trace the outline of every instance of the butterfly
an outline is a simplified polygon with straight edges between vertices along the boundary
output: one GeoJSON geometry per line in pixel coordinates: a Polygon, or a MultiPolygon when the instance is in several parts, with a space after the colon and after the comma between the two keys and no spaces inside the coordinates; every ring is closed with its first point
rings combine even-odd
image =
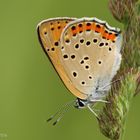
{"type": "MultiPolygon", "coordinates": [[[[77,108],[82,108],[86,107],[97,116],[95,112],[91,107],[94,103],[99,102],[106,102],[104,99],[108,94],[110,88],[111,82],[113,78],[117,72],[120,66],[121,60],[121,47],[122,37],[120,29],[109,26],[107,22],[100,20],[96,18],[72,18],[64,17],[62,18],[54,18],[45,20],[40,22],[37,27],[38,37],[42,47],[56,71],[66,87],[72,94],[76,96],[75,105],[73,105],[77,108]]],[[[50,120],[54,117],[52,117],[48,120],[50,120]]]]}

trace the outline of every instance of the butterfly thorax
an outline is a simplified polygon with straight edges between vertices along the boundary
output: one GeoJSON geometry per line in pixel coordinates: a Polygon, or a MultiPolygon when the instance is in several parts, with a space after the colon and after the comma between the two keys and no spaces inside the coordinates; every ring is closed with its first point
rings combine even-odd
{"type": "Polygon", "coordinates": [[[94,92],[95,93],[90,94],[86,99],[82,99],[78,98],[76,99],[74,107],[80,109],[80,108],[84,108],[88,106],[88,105],[92,105],[99,101],[101,101],[102,102],[104,98],[105,96],[106,98],[106,95],[108,92],[110,88],[110,85],[105,88],[106,89],[99,88],[99,85],[98,85],[94,92]]]}

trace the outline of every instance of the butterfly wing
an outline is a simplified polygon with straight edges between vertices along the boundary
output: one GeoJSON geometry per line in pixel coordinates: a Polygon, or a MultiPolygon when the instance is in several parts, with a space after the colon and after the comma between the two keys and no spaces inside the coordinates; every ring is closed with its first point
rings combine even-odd
{"type": "MultiPolygon", "coordinates": [[[[119,29],[114,28],[109,26],[106,22],[101,21],[95,18],[83,18],[71,22],[66,26],[62,33],[60,41],[61,41],[62,47],[62,54],[60,55],[60,59],[64,69],[71,82],[74,84],[75,88],[79,90],[82,94],[84,94],[88,96],[93,94],[93,99],[95,99],[103,95],[96,94],[96,92],[97,88],[101,89],[106,85],[108,85],[116,73],[120,66],[121,58],[120,50],[121,48],[121,37],[119,29]]],[[[109,86],[107,86],[105,90],[109,90],[109,86]]],[[[80,96],[76,94],[75,95],[80,98],[80,96]]]]}
{"type": "Polygon", "coordinates": [[[81,97],[79,98],[84,99],[85,97],[85,95],[81,94],[79,90],[77,90],[69,78],[64,69],[63,63],[61,63],[60,59],[61,53],[60,36],[62,32],[62,31],[68,23],[75,20],[75,18],[52,18],[54,19],[49,19],[41,22],[40,24],[39,22],[37,29],[38,33],[38,37],[43,49],[49,58],[53,65],[55,69],[64,83],[67,88],[75,95],[81,97]]]}

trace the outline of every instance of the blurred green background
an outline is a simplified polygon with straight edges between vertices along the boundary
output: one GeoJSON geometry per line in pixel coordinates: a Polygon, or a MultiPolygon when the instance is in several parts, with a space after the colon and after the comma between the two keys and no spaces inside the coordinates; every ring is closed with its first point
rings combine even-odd
{"type": "MultiPolygon", "coordinates": [[[[79,0],[52,0],[12,0],[10,1],[0,0],[0,140],[65,140],[63,139],[72,140],[86,140],[90,139],[97,140],[108,140],[99,132],[98,124],[94,116],[87,110],[81,110],[71,109],[65,116],[59,124],[55,127],[44,121],[62,105],[75,98],[71,93],[70,94],[61,82],[49,61],[42,50],[38,41],[36,30],[36,26],[41,20],[53,17],[60,17],[64,16],[73,17],[95,17],[108,21],[109,24],[113,26],[122,27],[122,25],[115,20],[108,9],[108,0],[87,0],[83,1],[79,0]]],[[[126,140],[139,139],[139,134],[140,127],[139,123],[140,119],[140,98],[138,95],[133,101],[127,121],[125,137],[126,140]]]]}

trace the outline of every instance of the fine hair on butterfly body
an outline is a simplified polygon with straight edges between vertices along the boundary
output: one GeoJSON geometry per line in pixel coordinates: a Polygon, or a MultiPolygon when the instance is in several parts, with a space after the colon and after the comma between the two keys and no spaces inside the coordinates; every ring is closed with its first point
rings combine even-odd
{"type": "MultiPolygon", "coordinates": [[[[99,102],[107,102],[103,100],[107,95],[110,88],[111,82],[116,73],[120,66],[121,60],[121,53],[120,55],[122,37],[121,34],[120,29],[109,26],[105,21],[100,20],[96,18],[86,18],[86,17],[78,19],[76,18],[69,18],[65,17],[63,18],[56,18],[45,20],[38,24],[37,30],[38,32],[38,37],[43,49],[47,55],[64,84],[71,93],[77,97],[74,107],[78,108],[82,108],[86,107],[93,113],[98,117],[97,115],[91,107],[94,103],[99,102]]],[[[53,118],[52,116],[50,120],[53,118]]]]}

